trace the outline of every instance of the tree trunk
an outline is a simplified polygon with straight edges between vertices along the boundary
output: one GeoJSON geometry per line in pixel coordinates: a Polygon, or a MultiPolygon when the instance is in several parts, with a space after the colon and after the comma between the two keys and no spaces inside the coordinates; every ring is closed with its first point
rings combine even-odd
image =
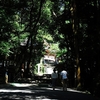
{"type": "MultiPolygon", "coordinates": [[[[27,47],[28,47],[29,42],[31,42],[29,50],[30,49],[30,52],[29,52],[28,65],[27,65],[27,70],[29,72],[29,67],[32,59],[32,53],[33,53],[33,43],[35,43],[35,40],[36,40],[36,36],[37,35],[35,30],[36,30],[36,27],[40,19],[40,16],[41,16],[41,10],[42,10],[43,0],[40,1],[40,7],[39,8],[38,16],[36,22],[34,22],[35,23],[33,27],[33,21],[32,21],[32,18],[33,18],[33,13],[34,11],[33,11],[33,5],[32,5],[32,7],[30,12],[30,34],[28,38],[28,41],[27,41],[27,47]]],[[[33,4],[34,4],[34,3],[33,4]]],[[[35,48],[34,48],[35,49],[35,48]]],[[[35,53],[34,54],[35,54],[35,53]]]]}
{"type": "Polygon", "coordinates": [[[72,24],[72,28],[74,36],[74,43],[75,55],[76,59],[75,57],[76,67],[76,73],[75,71],[76,75],[76,82],[75,82],[77,87],[80,87],[81,85],[81,83],[80,78],[81,80],[80,74],[81,72],[79,62],[79,56],[78,43],[77,34],[78,36],[77,29],[77,25],[78,27],[77,23],[76,10],[76,1],[74,0],[72,0],[71,7],[70,12],[71,10],[72,24]]]}

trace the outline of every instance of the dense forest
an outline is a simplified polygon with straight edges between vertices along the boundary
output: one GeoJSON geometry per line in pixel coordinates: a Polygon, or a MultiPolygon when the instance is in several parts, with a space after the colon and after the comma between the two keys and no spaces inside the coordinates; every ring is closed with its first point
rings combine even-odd
{"type": "Polygon", "coordinates": [[[26,62],[27,60],[27,71],[29,71],[29,67],[31,62],[34,70],[34,66],[44,54],[45,53],[44,44],[44,40],[48,41],[50,43],[58,43],[59,45],[60,51],[58,52],[54,52],[62,61],[66,65],[69,72],[69,79],[70,87],[76,87],[79,89],[87,90],[94,94],[99,96],[100,90],[100,36],[100,1],[98,0],[0,0],[0,61],[3,61],[3,67],[7,68],[8,64],[7,61],[11,61],[12,64],[14,68],[14,73],[18,74],[18,72],[21,68],[22,64],[26,62]]]}

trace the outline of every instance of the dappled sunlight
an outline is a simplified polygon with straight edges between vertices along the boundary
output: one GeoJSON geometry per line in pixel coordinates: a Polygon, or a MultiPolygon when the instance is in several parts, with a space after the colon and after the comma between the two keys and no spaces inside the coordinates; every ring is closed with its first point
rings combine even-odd
{"type": "MultiPolygon", "coordinates": [[[[26,87],[33,86],[33,84],[27,84],[26,82],[25,84],[19,83],[10,83],[8,84],[16,87],[26,87]]],[[[34,85],[38,85],[36,84],[34,84],[34,85]]]]}
{"type": "Polygon", "coordinates": [[[84,93],[80,91],[75,90],[70,88],[68,88],[68,91],[63,91],[62,87],[57,87],[55,90],[55,91],[51,88],[53,87],[45,87],[47,86],[43,87],[41,85],[41,87],[36,84],[19,83],[10,83],[8,84],[3,86],[3,85],[1,86],[0,91],[0,100],[6,100],[4,99],[9,100],[38,100],[42,99],[41,100],[45,99],[46,100],[46,99],[49,100],[53,99],[60,100],[98,100],[100,99],[95,99],[94,97],[89,94],[84,93]]]}
{"type": "Polygon", "coordinates": [[[16,93],[35,93],[29,90],[19,90],[21,89],[16,90],[6,89],[0,89],[0,92],[9,93],[13,93],[11,92],[16,93]]]}
{"type": "MultiPolygon", "coordinates": [[[[44,90],[43,93],[45,90],[52,91],[53,90],[51,85],[49,85],[49,84],[45,86],[45,84],[42,84],[41,86],[37,86],[39,85],[35,83],[32,84],[24,83],[8,83],[6,86],[6,88],[3,87],[3,89],[0,89],[0,92],[16,92],[29,93],[35,93],[31,91],[33,90],[36,92],[39,90],[39,91],[43,92],[41,91],[44,90]],[[43,85],[44,86],[42,86],[42,85],[43,85]],[[36,90],[34,90],[34,89],[35,89],[36,90]],[[40,90],[40,89],[41,89],[42,90],[40,90]]],[[[76,90],[76,89],[67,88],[67,91],[72,92],[84,93],[86,92],[76,90]]],[[[56,87],[55,91],[63,91],[62,87],[56,87]]]]}

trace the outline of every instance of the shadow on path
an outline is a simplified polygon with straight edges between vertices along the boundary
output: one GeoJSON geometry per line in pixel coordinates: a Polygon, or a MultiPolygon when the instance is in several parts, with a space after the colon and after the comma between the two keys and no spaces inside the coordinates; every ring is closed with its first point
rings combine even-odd
{"type": "Polygon", "coordinates": [[[78,92],[80,91],[76,91],[68,88],[68,91],[62,91],[62,89],[61,88],[57,88],[54,92],[51,87],[40,87],[35,84],[25,84],[11,83],[13,84],[1,85],[0,86],[0,100],[42,100],[44,99],[49,100],[53,99],[58,100],[100,100],[98,97],[98,99],[95,97],[89,94],[78,92]]]}

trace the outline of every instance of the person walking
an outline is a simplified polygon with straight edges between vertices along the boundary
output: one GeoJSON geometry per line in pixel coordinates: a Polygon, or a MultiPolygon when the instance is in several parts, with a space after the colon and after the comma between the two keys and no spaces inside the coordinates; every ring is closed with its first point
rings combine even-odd
{"type": "Polygon", "coordinates": [[[58,74],[57,74],[55,69],[54,68],[52,75],[51,73],[52,83],[53,90],[55,90],[57,78],[58,78],[58,74]]]}
{"type": "Polygon", "coordinates": [[[67,91],[67,81],[68,79],[67,74],[68,74],[66,70],[65,69],[64,67],[60,74],[61,76],[61,82],[63,87],[63,91],[67,91]]]}
{"type": "Polygon", "coordinates": [[[8,81],[8,69],[6,69],[5,74],[5,82],[7,85],[8,81]]]}

